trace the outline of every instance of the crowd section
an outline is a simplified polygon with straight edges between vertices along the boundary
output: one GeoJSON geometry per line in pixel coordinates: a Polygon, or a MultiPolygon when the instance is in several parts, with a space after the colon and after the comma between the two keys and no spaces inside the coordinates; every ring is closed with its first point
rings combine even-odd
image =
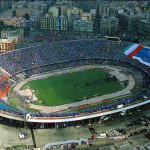
{"type": "Polygon", "coordinates": [[[130,58],[124,55],[123,49],[130,43],[126,42],[108,42],[104,40],[100,39],[96,39],[94,40],[86,40],[58,42],[54,43],[39,45],[41,46],[30,47],[23,49],[15,50],[9,53],[5,53],[0,56],[0,63],[1,67],[9,73],[12,77],[17,73],[25,71],[29,76],[52,70],[65,68],[78,66],[82,65],[101,64],[106,64],[119,66],[124,67],[128,69],[132,69],[132,71],[137,70],[141,72],[142,76],[141,80],[143,88],[140,93],[132,98],[127,99],[123,99],[115,103],[110,104],[87,109],[79,111],[74,112],[54,113],[40,113],[36,112],[36,113],[4,109],[5,111],[19,115],[24,115],[24,113],[29,114],[33,117],[60,117],[71,116],[75,117],[78,115],[87,114],[99,111],[104,111],[117,108],[117,105],[124,104],[122,105],[127,106],[132,103],[140,101],[144,99],[144,96],[149,97],[150,95],[150,89],[149,85],[150,81],[150,69],[146,66],[140,63],[136,60],[130,58]]]}
{"type": "MultiPolygon", "coordinates": [[[[110,49],[108,45],[110,44],[105,41],[105,40],[100,39],[97,39],[93,40],[78,40],[61,42],[57,42],[48,44],[44,44],[39,46],[34,46],[17,50],[15,50],[11,52],[3,54],[0,57],[0,66],[12,75],[16,74],[23,71],[27,70],[31,68],[34,68],[51,64],[52,63],[56,63],[64,61],[89,58],[94,58],[107,57],[107,53],[110,49]]],[[[121,46],[117,46],[118,44],[119,43],[115,43],[111,48],[115,50],[116,52],[116,48],[123,51],[122,47],[123,48],[125,47],[129,44],[127,43],[121,42],[123,43],[119,44],[121,46]]]]}

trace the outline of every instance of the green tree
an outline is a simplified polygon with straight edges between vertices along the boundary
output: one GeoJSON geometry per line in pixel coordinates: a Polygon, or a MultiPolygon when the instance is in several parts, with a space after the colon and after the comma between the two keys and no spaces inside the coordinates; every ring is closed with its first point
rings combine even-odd
{"type": "Polygon", "coordinates": [[[30,14],[26,13],[25,14],[23,17],[27,20],[29,20],[29,15],[30,14]]]}
{"type": "Polygon", "coordinates": [[[4,25],[4,23],[1,19],[0,21],[0,25],[4,25]]]}

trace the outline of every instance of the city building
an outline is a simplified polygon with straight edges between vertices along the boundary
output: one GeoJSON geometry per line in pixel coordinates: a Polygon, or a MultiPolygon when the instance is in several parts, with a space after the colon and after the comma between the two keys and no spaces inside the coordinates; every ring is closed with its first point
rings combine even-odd
{"type": "Polygon", "coordinates": [[[17,2],[13,2],[12,5],[12,9],[19,9],[27,7],[26,6],[26,2],[24,1],[19,1],[17,2]]]}
{"type": "Polygon", "coordinates": [[[47,4],[42,4],[41,3],[40,8],[39,10],[44,11],[42,12],[47,13],[48,9],[48,8],[47,4]]]}
{"type": "Polygon", "coordinates": [[[82,20],[88,21],[87,20],[91,21],[92,19],[92,13],[84,13],[86,12],[82,13],[81,17],[81,21],[82,20]]]}
{"type": "Polygon", "coordinates": [[[139,21],[139,28],[138,32],[141,36],[145,37],[150,38],[150,20],[143,19],[139,21]]]}
{"type": "Polygon", "coordinates": [[[106,18],[102,18],[100,21],[100,34],[103,36],[109,35],[109,36],[114,34],[114,33],[118,31],[119,27],[119,19],[115,17],[108,17],[106,18]]]}
{"type": "Polygon", "coordinates": [[[25,18],[19,17],[20,18],[12,17],[7,17],[9,18],[5,18],[4,23],[6,25],[11,25],[15,27],[25,27],[25,18]]]}
{"type": "Polygon", "coordinates": [[[123,13],[119,14],[119,22],[120,26],[123,30],[127,31],[131,34],[135,34],[139,33],[136,31],[138,31],[139,21],[146,18],[146,15],[141,13],[132,15],[124,14],[126,13],[123,13]]]}
{"type": "Polygon", "coordinates": [[[10,51],[14,49],[15,49],[15,43],[16,45],[15,38],[16,37],[9,37],[5,39],[0,39],[0,51],[1,53],[10,51]]]}
{"type": "Polygon", "coordinates": [[[36,29],[40,27],[40,18],[43,14],[43,11],[40,11],[38,10],[36,11],[31,15],[29,19],[30,25],[30,29],[36,29]]]}
{"type": "Polygon", "coordinates": [[[55,7],[51,7],[48,11],[49,16],[52,17],[58,17],[59,15],[59,9],[55,7]]]}
{"type": "Polygon", "coordinates": [[[68,30],[68,22],[65,16],[62,15],[60,16],[58,22],[59,20],[59,28],[61,29],[58,29],[64,31],[68,30]]]}
{"type": "Polygon", "coordinates": [[[77,7],[73,7],[72,9],[70,8],[67,9],[67,13],[68,25],[68,29],[71,30],[73,29],[73,24],[74,20],[81,20],[81,15],[82,17],[83,10],[77,7]]]}
{"type": "MultiPolygon", "coordinates": [[[[45,13],[47,13],[48,6],[46,2],[40,1],[33,1],[35,2],[31,2],[27,3],[27,8],[33,9],[36,10],[40,10],[44,12],[45,13]]],[[[51,4],[51,3],[50,2],[50,4],[51,4]]]]}
{"type": "Polygon", "coordinates": [[[40,22],[40,27],[41,29],[52,30],[68,30],[67,24],[68,26],[68,22],[66,18],[67,17],[62,16],[58,17],[50,17],[47,13],[45,16],[41,17],[40,22]]]}
{"type": "Polygon", "coordinates": [[[74,17],[75,16],[81,16],[83,12],[83,10],[77,7],[73,7],[72,12],[74,17]]]}
{"type": "Polygon", "coordinates": [[[101,4],[99,7],[99,13],[100,15],[104,15],[109,14],[110,8],[108,4],[101,4]]]}
{"type": "Polygon", "coordinates": [[[68,6],[66,5],[62,5],[61,7],[60,5],[61,15],[66,16],[67,16],[67,12],[68,6]]]}
{"type": "Polygon", "coordinates": [[[119,17],[117,16],[121,13],[124,13],[124,9],[121,7],[110,7],[110,14],[109,12],[110,16],[119,17]]]}
{"type": "Polygon", "coordinates": [[[24,17],[26,13],[27,15],[28,13],[29,17],[36,11],[34,9],[30,8],[20,8],[22,9],[18,9],[14,10],[16,11],[16,17],[24,17]]]}
{"type": "Polygon", "coordinates": [[[73,31],[76,32],[93,32],[93,21],[81,20],[74,20],[73,27],[73,31]]]}
{"type": "Polygon", "coordinates": [[[4,21],[5,19],[5,18],[9,17],[13,17],[13,11],[14,10],[10,9],[9,10],[5,12],[0,15],[0,20],[4,21]]]}
{"type": "Polygon", "coordinates": [[[10,0],[0,0],[0,13],[2,13],[6,11],[11,8],[12,5],[12,1],[10,0]]]}
{"type": "Polygon", "coordinates": [[[134,10],[126,6],[123,7],[124,11],[123,13],[127,14],[128,15],[134,15],[135,14],[134,10]]]}
{"type": "Polygon", "coordinates": [[[150,11],[150,3],[149,5],[148,1],[144,1],[146,2],[142,1],[144,2],[140,3],[141,7],[141,11],[146,13],[150,11]]]}
{"type": "Polygon", "coordinates": [[[3,29],[1,32],[1,38],[4,39],[8,38],[9,37],[14,37],[15,39],[17,49],[18,48],[22,45],[24,44],[24,29],[22,28],[18,28],[20,29],[3,29]]]}
{"type": "Polygon", "coordinates": [[[91,9],[90,12],[92,15],[92,20],[95,20],[96,16],[96,9],[91,9]]]}
{"type": "Polygon", "coordinates": [[[46,30],[53,30],[54,28],[54,19],[47,14],[46,15],[40,18],[40,28],[46,30]]]}

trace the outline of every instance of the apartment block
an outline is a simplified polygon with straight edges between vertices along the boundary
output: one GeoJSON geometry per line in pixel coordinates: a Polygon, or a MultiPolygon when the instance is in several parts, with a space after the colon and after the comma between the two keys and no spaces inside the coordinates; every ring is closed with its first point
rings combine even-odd
{"type": "Polygon", "coordinates": [[[100,21],[100,34],[104,36],[107,35],[112,35],[116,32],[118,31],[119,27],[119,19],[115,17],[108,17],[106,18],[102,18],[100,21]]]}
{"type": "Polygon", "coordinates": [[[22,46],[20,45],[24,44],[24,29],[22,28],[18,28],[20,29],[3,29],[1,32],[1,38],[4,39],[8,38],[9,37],[14,37],[15,38],[16,46],[17,47],[22,46]]]}
{"type": "Polygon", "coordinates": [[[41,18],[40,21],[40,27],[41,29],[52,30],[67,30],[68,28],[68,23],[67,19],[63,16],[57,17],[51,17],[47,14],[41,18]]]}
{"type": "Polygon", "coordinates": [[[1,53],[10,51],[14,49],[15,49],[15,45],[16,41],[15,43],[15,37],[9,37],[5,39],[0,39],[0,51],[1,53]]]}
{"type": "Polygon", "coordinates": [[[93,32],[93,21],[81,20],[74,20],[73,26],[73,30],[76,32],[93,32]]]}
{"type": "Polygon", "coordinates": [[[25,27],[25,18],[19,17],[20,18],[12,17],[7,17],[9,18],[5,18],[4,23],[6,25],[13,25],[15,27],[25,27]]]}

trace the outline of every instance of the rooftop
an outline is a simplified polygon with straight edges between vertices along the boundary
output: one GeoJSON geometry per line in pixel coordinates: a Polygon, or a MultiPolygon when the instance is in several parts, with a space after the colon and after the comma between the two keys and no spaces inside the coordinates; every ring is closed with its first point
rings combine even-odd
{"type": "Polygon", "coordinates": [[[16,38],[14,37],[9,37],[6,39],[0,39],[0,42],[5,43],[10,43],[16,38]]]}

